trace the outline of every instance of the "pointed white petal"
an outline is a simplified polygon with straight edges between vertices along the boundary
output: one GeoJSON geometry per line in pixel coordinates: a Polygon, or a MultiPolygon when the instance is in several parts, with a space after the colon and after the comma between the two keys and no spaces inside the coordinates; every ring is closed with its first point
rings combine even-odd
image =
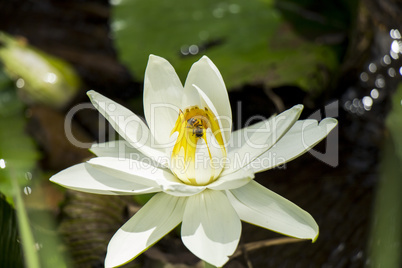
{"type": "Polygon", "coordinates": [[[86,163],[81,163],[64,170],[56,174],[50,178],[50,181],[71,189],[90,193],[110,195],[124,195],[141,194],[157,192],[161,191],[160,187],[153,187],[122,179],[119,177],[104,173],[97,169],[86,163]]]}
{"type": "Polygon", "coordinates": [[[151,147],[151,143],[153,139],[148,128],[142,120],[136,115],[126,108],[115,102],[92,90],[87,92],[87,94],[95,107],[109,122],[118,133],[121,136],[135,148],[136,148],[144,154],[150,157],[164,165],[167,164],[162,162],[166,158],[164,152],[151,147]]]}
{"type": "Polygon", "coordinates": [[[231,133],[231,126],[232,118],[227,116],[219,115],[219,113],[217,109],[209,98],[197,85],[193,84],[192,86],[197,90],[200,97],[201,105],[201,107],[208,107],[213,113],[215,115],[219,125],[219,132],[218,133],[214,133],[215,135],[219,133],[220,132],[222,135],[225,148],[226,148],[230,139],[231,133]],[[230,122],[230,126],[228,128],[228,123],[226,122],[230,122]]]}
{"type": "Polygon", "coordinates": [[[244,144],[245,144],[248,138],[252,133],[251,131],[256,130],[262,128],[267,125],[267,121],[273,120],[276,115],[277,114],[273,115],[269,118],[265,120],[256,123],[244,128],[236,130],[231,133],[231,138],[230,143],[228,147],[228,152],[235,151],[239,150],[242,146],[244,144]]]}
{"type": "Polygon", "coordinates": [[[201,107],[205,106],[205,102],[202,102],[201,96],[199,94],[197,89],[193,87],[186,87],[185,86],[184,91],[181,101],[181,106],[182,110],[183,110],[188,107],[196,106],[201,107]]]}
{"type": "Polygon", "coordinates": [[[160,57],[154,55],[150,55],[144,78],[144,114],[152,134],[163,147],[168,146],[170,133],[174,126],[179,114],[179,109],[183,108],[181,104],[184,92],[182,84],[173,67],[168,61],[160,57]]]}
{"type": "Polygon", "coordinates": [[[227,196],[241,219],[252,224],[257,225],[288,236],[305,239],[312,239],[314,242],[318,235],[318,226],[317,224],[311,215],[293,203],[277,194],[271,191],[254,181],[251,181],[243,187],[227,191],[227,196]]]}
{"type": "Polygon", "coordinates": [[[297,105],[289,109],[274,117],[272,117],[262,122],[241,130],[241,134],[235,135],[241,140],[235,142],[241,146],[241,147],[236,150],[230,150],[228,154],[229,164],[223,171],[221,175],[227,175],[247,165],[270,148],[289,130],[299,117],[302,111],[303,107],[302,105],[297,105]]]}
{"type": "Polygon", "coordinates": [[[116,232],[109,243],[107,250],[107,255],[105,261],[105,267],[116,267],[131,261],[158,241],[175,227],[182,221],[182,217],[185,205],[186,198],[180,198],[168,195],[164,193],[158,193],[128,221],[116,232]]]}
{"type": "Polygon", "coordinates": [[[117,176],[123,180],[132,181],[153,187],[163,189],[161,190],[172,195],[181,196],[187,196],[196,194],[204,190],[207,187],[187,185],[178,180],[171,172],[164,169],[159,169],[145,162],[127,159],[121,159],[109,157],[97,157],[88,161],[88,163],[94,166],[101,171],[107,174],[111,174],[117,176]]]}
{"type": "Polygon", "coordinates": [[[324,118],[318,126],[317,120],[303,120],[297,121],[287,133],[271,148],[256,159],[249,165],[256,173],[264,171],[283,164],[294,159],[308,151],[326,137],[329,133],[337,124],[337,120],[332,118],[324,118]]]}
{"type": "Polygon", "coordinates": [[[250,168],[243,168],[233,173],[229,174],[228,175],[219,177],[218,180],[215,181],[207,186],[208,189],[219,190],[224,190],[235,189],[243,186],[248,183],[248,182],[254,178],[254,171],[250,168]]]}
{"type": "Polygon", "coordinates": [[[97,156],[100,157],[107,157],[126,158],[130,158],[130,154],[133,153],[140,153],[143,155],[138,149],[136,149],[129,145],[129,143],[123,140],[117,140],[115,141],[111,141],[103,143],[94,143],[89,150],[97,156]]]}
{"type": "MultiPolygon", "coordinates": [[[[127,142],[123,140],[116,140],[118,141],[113,141],[102,143],[97,144],[93,144],[90,149],[91,152],[100,157],[113,157],[121,159],[128,159],[135,160],[143,162],[148,163],[158,168],[166,169],[166,167],[161,165],[161,164],[132,146],[127,142]]],[[[166,155],[166,161],[162,161],[166,163],[169,159],[166,155]]]]}
{"type": "Polygon", "coordinates": [[[190,70],[185,83],[185,89],[191,88],[193,84],[199,87],[208,97],[216,108],[217,112],[216,116],[220,118],[222,126],[225,131],[225,137],[226,141],[229,141],[232,122],[232,117],[231,108],[226,87],[223,79],[218,69],[211,60],[207,56],[203,56],[200,60],[193,64],[190,70]]]}
{"type": "Polygon", "coordinates": [[[127,159],[122,159],[111,157],[95,157],[86,162],[93,166],[97,169],[107,174],[117,176],[124,180],[136,182],[153,187],[159,187],[158,180],[162,180],[167,176],[174,177],[174,175],[167,171],[156,168],[148,163],[127,159]]]}
{"type": "Polygon", "coordinates": [[[189,197],[185,208],[181,232],[182,236],[182,240],[185,245],[194,255],[207,262],[218,267],[223,266],[229,260],[228,256],[232,255],[237,247],[239,241],[241,230],[241,224],[238,216],[229,202],[225,194],[219,191],[207,190],[199,194],[189,197]]]}

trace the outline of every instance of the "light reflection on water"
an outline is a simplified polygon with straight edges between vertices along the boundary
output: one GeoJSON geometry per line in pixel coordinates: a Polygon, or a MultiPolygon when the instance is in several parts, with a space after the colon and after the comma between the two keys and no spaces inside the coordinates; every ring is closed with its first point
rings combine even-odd
{"type": "Polygon", "coordinates": [[[214,9],[212,13],[215,18],[223,18],[225,13],[225,9],[221,7],[218,7],[214,9]]]}
{"type": "Polygon", "coordinates": [[[394,68],[392,67],[390,67],[387,72],[390,77],[395,77],[396,76],[396,72],[394,68]]]}
{"type": "Polygon", "coordinates": [[[400,53],[402,50],[402,42],[400,41],[394,40],[391,45],[391,50],[395,53],[400,53]]]}
{"type": "Polygon", "coordinates": [[[228,8],[230,13],[235,14],[239,13],[241,11],[241,7],[239,5],[235,4],[230,4],[228,8]]]}
{"type": "Polygon", "coordinates": [[[374,89],[371,90],[370,95],[373,99],[377,99],[379,96],[379,91],[378,90],[374,88],[374,89]]]}
{"type": "Polygon", "coordinates": [[[366,72],[362,72],[360,75],[360,77],[361,81],[366,82],[369,80],[369,77],[367,73],[366,72]]]}
{"type": "Polygon", "coordinates": [[[27,186],[25,186],[24,189],[24,193],[25,195],[29,195],[33,192],[32,191],[31,187],[27,186]]]}
{"type": "Polygon", "coordinates": [[[391,57],[395,60],[399,58],[398,53],[395,53],[395,52],[391,50],[390,53],[391,57]]]}
{"type": "Polygon", "coordinates": [[[382,63],[384,63],[381,65],[385,66],[391,64],[391,59],[389,55],[385,55],[382,59],[382,63]]]}
{"type": "Polygon", "coordinates": [[[189,46],[186,45],[182,46],[180,50],[182,55],[186,56],[189,55],[196,55],[198,54],[200,49],[199,48],[197,45],[194,44],[189,46]]]}
{"type": "Polygon", "coordinates": [[[16,87],[19,88],[23,88],[25,85],[25,83],[24,79],[20,78],[18,79],[17,79],[16,83],[16,87]]]}
{"type": "Polygon", "coordinates": [[[384,55],[378,58],[378,60],[367,63],[367,69],[360,73],[359,77],[363,88],[367,88],[367,93],[359,96],[355,88],[350,88],[348,94],[345,94],[343,102],[343,108],[350,113],[358,115],[363,115],[371,110],[379,102],[383,100],[386,93],[392,88],[388,85],[398,80],[392,80],[395,79],[402,79],[402,65],[397,61],[402,53],[402,45],[401,34],[398,29],[391,29],[389,32],[389,51],[384,55]]]}
{"type": "Polygon", "coordinates": [[[43,248],[43,244],[41,243],[36,242],[35,245],[35,249],[38,251],[42,249],[43,248]]]}
{"type": "Polygon", "coordinates": [[[126,21],[120,20],[116,20],[112,22],[111,25],[112,30],[116,32],[117,31],[119,31],[125,28],[126,28],[127,25],[126,21]]]}
{"type": "Polygon", "coordinates": [[[368,68],[371,73],[375,73],[377,71],[377,67],[375,63],[370,63],[368,67],[368,68]]]}
{"type": "Polygon", "coordinates": [[[48,83],[54,84],[57,80],[57,75],[53,73],[50,72],[46,74],[44,78],[44,81],[48,83]]]}
{"type": "Polygon", "coordinates": [[[365,110],[367,111],[371,110],[371,108],[373,104],[373,99],[371,97],[367,96],[365,96],[364,98],[363,96],[362,102],[365,110]]]}
{"type": "Polygon", "coordinates": [[[212,11],[212,15],[216,18],[218,19],[222,18],[227,14],[237,14],[241,12],[241,6],[237,4],[231,3],[233,4],[229,4],[222,2],[223,3],[219,3],[217,7],[212,11]]]}
{"type": "Polygon", "coordinates": [[[3,169],[6,167],[6,163],[4,159],[0,159],[0,168],[3,169]]]}
{"type": "Polygon", "coordinates": [[[32,173],[30,172],[26,172],[25,175],[26,180],[31,180],[32,178],[32,173]]]}
{"type": "Polygon", "coordinates": [[[376,80],[375,83],[376,87],[380,88],[384,88],[385,86],[385,81],[382,75],[379,75],[376,80]]]}
{"type": "Polygon", "coordinates": [[[391,29],[390,32],[390,37],[394,39],[401,39],[401,35],[398,29],[391,29]]]}

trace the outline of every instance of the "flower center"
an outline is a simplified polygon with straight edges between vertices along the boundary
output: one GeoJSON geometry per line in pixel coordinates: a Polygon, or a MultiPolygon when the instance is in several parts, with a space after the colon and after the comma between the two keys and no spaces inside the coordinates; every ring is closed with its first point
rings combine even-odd
{"type": "Polygon", "coordinates": [[[205,185],[215,180],[219,175],[223,167],[221,159],[227,155],[218,121],[212,111],[206,107],[202,109],[197,106],[192,106],[180,112],[175,125],[170,134],[178,132],[178,136],[171,155],[171,170],[175,173],[177,177],[185,183],[193,185],[205,185]]]}

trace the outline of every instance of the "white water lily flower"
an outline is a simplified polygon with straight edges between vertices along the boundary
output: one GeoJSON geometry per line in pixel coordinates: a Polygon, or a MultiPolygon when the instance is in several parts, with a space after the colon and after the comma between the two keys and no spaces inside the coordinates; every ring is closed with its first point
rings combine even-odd
{"type": "Polygon", "coordinates": [[[303,107],[299,104],[277,116],[231,133],[232,117],[228,94],[219,71],[206,55],[193,65],[183,87],[173,68],[165,59],[151,55],[146,69],[144,85],[144,108],[147,125],[135,114],[113,101],[93,91],[87,92],[94,105],[106,118],[124,140],[94,145],[91,149],[98,157],[64,170],[53,176],[50,180],[68,188],[91,193],[115,195],[131,195],[149,193],[157,193],[126,223],[118,230],[109,243],[105,263],[106,267],[119,266],[134,259],[181,223],[181,238],[186,247],[202,260],[219,267],[223,266],[234,252],[239,242],[242,220],[291,237],[316,240],[318,233],[318,227],[312,216],[291,202],[269,190],[253,180],[255,174],[285,163],[303,154],[328,135],[338,122],[329,117],[318,123],[314,120],[298,120],[303,107]]]}

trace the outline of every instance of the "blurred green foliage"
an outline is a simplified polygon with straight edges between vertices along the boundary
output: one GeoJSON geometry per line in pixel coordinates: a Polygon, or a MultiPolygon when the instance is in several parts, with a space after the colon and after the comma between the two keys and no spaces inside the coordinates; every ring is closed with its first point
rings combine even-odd
{"type": "Polygon", "coordinates": [[[25,132],[25,124],[26,120],[25,115],[24,105],[18,97],[14,84],[0,68],[0,159],[4,159],[6,165],[6,169],[0,169],[0,189],[11,204],[13,193],[12,180],[18,180],[18,184],[21,188],[28,184],[31,176],[30,172],[34,169],[39,156],[33,141],[25,132]],[[11,169],[14,175],[9,174],[11,169]]]}
{"type": "Polygon", "coordinates": [[[393,97],[392,104],[392,110],[388,116],[387,117],[386,121],[386,125],[390,133],[395,144],[395,151],[401,163],[402,163],[402,135],[401,137],[402,129],[402,84],[399,84],[399,86],[393,97]]]}
{"type": "Polygon", "coordinates": [[[65,107],[71,100],[77,92],[81,83],[80,79],[71,65],[61,59],[57,58],[27,44],[26,40],[15,38],[0,31],[0,60],[3,64],[6,72],[10,77],[17,81],[17,87],[19,88],[20,94],[23,100],[29,103],[40,103],[54,108],[61,109],[65,107]]]}
{"type": "MultiPolygon", "coordinates": [[[[192,63],[204,54],[211,58],[220,70],[229,89],[239,87],[245,84],[261,84],[271,87],[287,85],[297,86],[307,91],[319,91],[325,88],[330,81],[330,74],[335,73],[339,63],[338,57],[333,46],[325,45],[315,42],[300,35],[294,30],[292,23],[285,20],[280,10],[273,1],[267,0],[247,1],[243,0],[221,1],[208,0],[194,1],[179,0],[173,1],[143,0],[133,1],[123,0],[113,7],[113,22],[114,36],[121,59],[138,78],[143,76],[147,60],[149,54],[156,54],[170,60],[183,82],[192,63]]],[[[308,27],[316,22],[310,20],[308,27]]],[[[309,22],[309,17],[303,20],[309,22]]]]}
{"type": "MultiPolygon", "coordinates": [[[[15,232],[18,226],[20,237],[19,242],[15,237],[5,241],[1,241],[0,248],[14,248],[22,246],[24,250],[25,263],[27,268],[35,268],[39,267],[38,255],[34,246],[34,241],[26,211],[21,195],[24,190],[27,192],[32,190],[28,185],[32,176],[30,172],[34,169],[39,155],[36,150],[34,143],[24,131],[25,121],[24,106],[17,95],[14,83],[0,69],[0,157],[5,163],[5,167],[0,169],[0,188],[8,203],[15,205],[18,225],[14,223],[12,229],[8,230],[10,233],[15,232]]],[[[7,224],[7,218],[0,218],[0,225],[7,224]]],[[[14,262],[22,262],[22,258],[16,255],[14,262]]],[[[9,209],[4,205],[0,213],[5,213],[9,209]]],[[[8,268],[13,266],[4,266],[8,268]]],[[[8,217],[14,217],[14,212],[13,215],[8,217]]]]}
{"type": "MultiPolygon", "coordinates": [[[[2,203],[0,207],[0,222],[2,237],[0,241],[0,251],[14,254],[11,258],[16,265],[7,265],[6,259],[0,258],[0,267],[22,267],[23,260],[22,255],[25,259],[25,267],[31,268],[48,267],[67,267],[68,263],[67,258],[55,249],[60,249],[60,243],[58,239],[58,235],[55,230],[54,221],[47,211],[41,210],[36,210],[32,213],[31,203],[25,204],[22,195],[29,195],[34,191],[40,191],[36,186],[40,183],[40,176],[36,165],[40,155],[33,141],[25,131],[26,115],[25,105],[19,98],[14,82],[7,77],[0,68],[0,159],[5,160],[5,168],[0,168],[0,189],[5,196],[1,201],[7,200],[8,206],[2,203]],[[23,255],[17,252],[21,245],[25,251],[23,255]],[[31,181],[33,174],[37,178],[31,181]],[[18,228],[19,239],[16,240],[18,228]],[[15,214],[12,206],[15,206],[15,214]]],[[[44,204],[43,196],[35,200],[29,199],[33,203],[44,204]]]]}
{"type": "Polygon", "coordinates": [[[374,209],[374,217],[372,223],[372,229],[370,245],[370,262],[368,267],[376,267],[399,268],[402,264],[402,200],[401,196],[402,188],[402,169],[401,165],[402,161],[402,126],[401,122],[402,114],[402,84],[401,83],[393,97],[392,103],[393,105],[392,110],[386,118],[386,125],[389,132],[384,141],[380,166],[380,180],[378,184],[374,209]]]}

